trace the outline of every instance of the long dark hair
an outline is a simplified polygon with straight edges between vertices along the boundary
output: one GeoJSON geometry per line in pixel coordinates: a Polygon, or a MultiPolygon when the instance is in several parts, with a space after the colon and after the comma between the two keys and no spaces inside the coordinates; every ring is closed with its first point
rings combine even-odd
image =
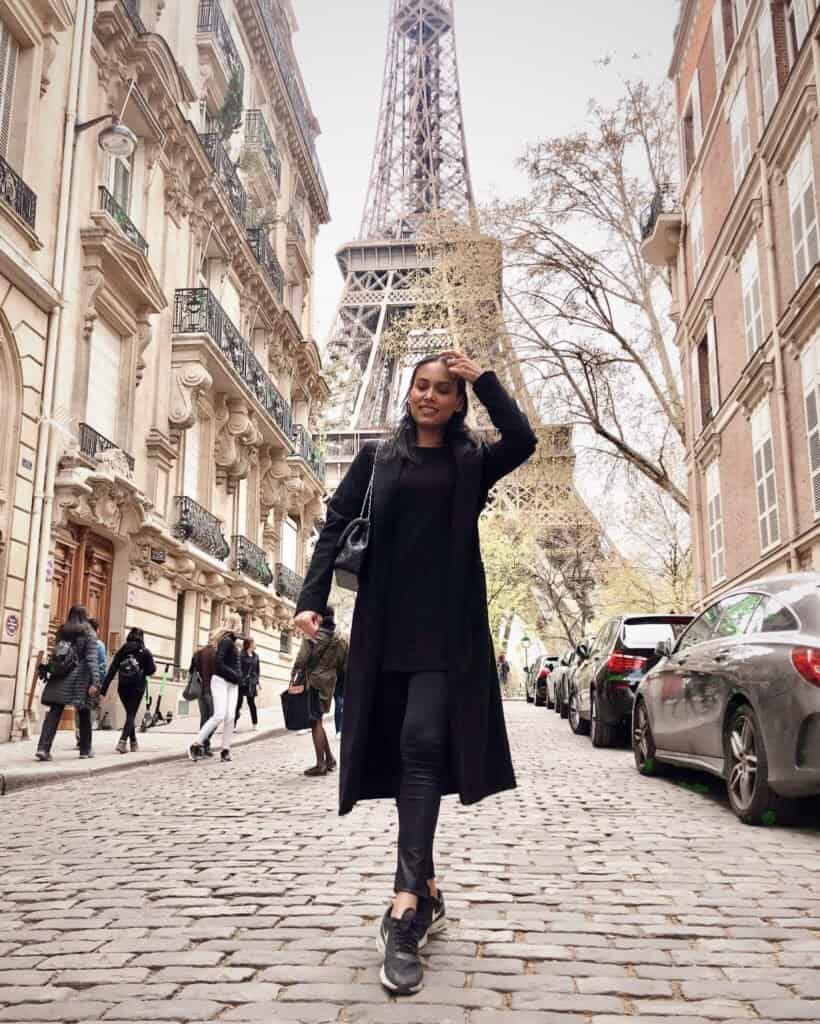
{"type": "Polygon", "coordinates": [[[141,646],[144,646],[144,631],[140,628],[136,627],[132,627],[128,634],[126,642],[129,643],[137,643],[141,646]]]}
{"type": "MultiPolygon", "coordinates": [[[[414,367],[405,399],[403,415],[393,433],[384,445],[382,458],[400,458],[412,461],[418,461],[412,450],[417,440],[416,424],[410,411],[409,398],[418,371],[424,366],[437,362],[444,362],[440,355],[434,354],[421,359],[414,367]]],[[[474,445],[476,441],[466,424],[469,406],[466,382],[461,378],[457,378],[457,391],[462,400],[462,409],[453,413],[445,428],[444,443],[449,446],[460,441],[465,441],[474,445]]]]}
{"type": "Polygon", "coordinates": [[[87,635],[91,629],[86,607],[81,605],[71,606],[65,622],[61,627],[58,633],[59,638],[69,641],[73,641],[81,636],[87,635]]]}

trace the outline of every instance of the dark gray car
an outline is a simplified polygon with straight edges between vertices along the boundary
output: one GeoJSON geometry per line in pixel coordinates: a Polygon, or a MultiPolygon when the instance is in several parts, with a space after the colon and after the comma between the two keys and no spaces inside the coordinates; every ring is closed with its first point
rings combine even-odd
{"type": "Polygon", "coordinates": [[[653,775],[663,763],[691,766],[721,776],[726,782],[731,806],[740,819],[751,824],[768,823],[788,812],[787,798],[820,793],[820,573],[801,573],[755,581],[738,587],[707,608],[671,646],[658,651],[665,656],[642,680],[637,690],[632,723],[632,743],[637,770],[653,775]]]}

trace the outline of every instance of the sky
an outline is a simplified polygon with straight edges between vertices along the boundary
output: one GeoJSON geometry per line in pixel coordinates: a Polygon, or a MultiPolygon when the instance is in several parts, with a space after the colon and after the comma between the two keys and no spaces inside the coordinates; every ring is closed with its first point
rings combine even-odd
{"type": "MultiPolygon", "coordinates": [[[[514,163],[529,143],[581,127],[589,99],[616,100],[620,92],[620,73],[664,80],[670,59],[679,0],[502,0],[455,0],[457,43],[463,107],[474,192],[479,204],[495,196],[509,197],[518,194],[523,183],[514,163]]],[[[300,30],[293,39],[311,104],[323,129],[317,147],[329,189],[332,222],[320,230],[315,261],[315,338],[323,349],[343,283],[333,254],[342,244],[357,237],[370,170],[380,102],[390,0],[292,0],[300,30]]]]}

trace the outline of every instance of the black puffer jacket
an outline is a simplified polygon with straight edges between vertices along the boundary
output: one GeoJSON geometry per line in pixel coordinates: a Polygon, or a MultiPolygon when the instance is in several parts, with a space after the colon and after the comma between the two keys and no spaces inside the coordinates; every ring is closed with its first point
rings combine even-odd
{"type": "Polygon", "coordinates": [[[105,696],[122,663],[127,657],[132,656],[136,659],[140,666],[142,677],[141,684],[135,684],[144,689],[147,677],[154,675],[156,671],[156,666],[151,652],[140,641],[127,641],[117,652],[110,665],[102,684],[101,695],[105,696]]]}
{"type": "Polygon", "coordinates": [[[233,684],[240,684],[242,679],[240,663],[240,654],[236,644],[237,636],[233,633],[227,633],[218,644],[214,667],[214,674],[233,684]]]}
{"type": "Polygon", "coordinates": [[[78,635],[68,635],[62,629],[57,633],[55,642],[65,639],[72,641],[79,662],[69,674],[59,677],[49,677],[42,694],[41,701],[45,706],[56,705],[72,706],[76,708],[86,708],[91,702],[87,693],[90,687],[100,688],[97,636],[89,625],[78,635]]]}

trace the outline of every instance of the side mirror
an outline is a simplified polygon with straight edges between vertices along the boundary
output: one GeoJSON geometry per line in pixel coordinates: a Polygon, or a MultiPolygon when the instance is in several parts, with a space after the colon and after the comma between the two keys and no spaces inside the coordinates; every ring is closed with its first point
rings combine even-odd
{"type": "Polygon", "coordinates": [[[655,654],[660,658],[666,658],[670,656],[672,652],[672,641],[667,639],[658,642],[655,649],[655,654]]]}
{"type": "Polygon", "coordinates": [[[588,660],[590,652],[587,644],[582,642],[576,646],[576,653],[580,660],[588,660]]]}

